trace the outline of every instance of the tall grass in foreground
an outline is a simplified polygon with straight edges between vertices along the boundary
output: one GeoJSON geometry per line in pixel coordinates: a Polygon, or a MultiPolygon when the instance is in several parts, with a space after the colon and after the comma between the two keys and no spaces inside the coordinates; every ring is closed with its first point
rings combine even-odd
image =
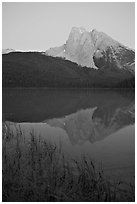
{"type": "Polygon", "coordinates": [[[3,125],[3,163],[2,167],[3,171],[3,190],[2,188],[3,201],[9,201],[16,202],[14,201],[31,202],[58,201],[71,202],[75,201],[79,202],[94,201],[98,202],[101,201],[134,201],[134,188],[131,184],[127,185],[126,191],[123,189],[120,182],[113,182],[107,179],[104,175],[103,170],[97,170],[95,166],[91,160],[83,156],[80,161],[73,160],[68,160],[62,152],[61,145],[58,147],[54,144],[49,143],[39,136],[36,137],[32,131],[28,140],[20,129],[17,130],[16,135],[3,125]]]}

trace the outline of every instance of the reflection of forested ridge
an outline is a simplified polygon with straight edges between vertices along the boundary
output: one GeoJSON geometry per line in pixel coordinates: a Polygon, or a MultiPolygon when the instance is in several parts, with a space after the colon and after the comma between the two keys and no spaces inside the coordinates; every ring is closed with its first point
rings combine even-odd
{"type": "Polygon", "coordinates": [[[2,98],[3,102],[3,119],[16,122],[40,122],[48,119],[65,117],[63,116],[68,115],[76,112],[81,109],[85,109],[90,108],[103,106],[103,104],[110,108],[109,112],[117,107],[128,106],[132,101],[134,102],[134,91],[123,91],[121,90],[117,91],[105,90],[100,90],[74,89],[70,90],[66,89],[62,90],[46,89],[4,89],[2,98]]]}
{"type": "Polygon", "coordinates": [[[72,144],[83,143],[86,141],[90,141],[92,143],[101,140],[127,125],[134,124],[135,118],[134,111],[134,104],[135,103],[131,102],[132,103],[122,107],[118,106],[108,106],[105,104],[101,105],[103,106],[82,110],[81,110],[73,114],[63,117],[65,118],[47,120],[47,123],[52,126],[59,127],[65,130],[67,133],[72,144]]]}

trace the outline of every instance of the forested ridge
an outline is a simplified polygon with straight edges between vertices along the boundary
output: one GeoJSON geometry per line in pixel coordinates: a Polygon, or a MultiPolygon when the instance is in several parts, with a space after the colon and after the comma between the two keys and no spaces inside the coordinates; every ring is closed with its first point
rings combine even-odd
{"type": "Polygon", "coordinates": [[[134,88],[135,84],[135,79],[134,74],[127,70],[114,68],[101,68],[97,70],[90,68],[80,66],[73,62],[56,57],[47,56],[39,52],[14,52],[2,55],[2,79],[3,87],[44,87],[73,88],[134,88]]]}

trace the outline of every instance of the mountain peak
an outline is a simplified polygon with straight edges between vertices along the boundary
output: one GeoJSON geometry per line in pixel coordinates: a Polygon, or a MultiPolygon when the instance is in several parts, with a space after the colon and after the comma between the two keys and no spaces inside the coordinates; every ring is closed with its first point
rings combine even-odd
{"type": "Polygon", "coordinates": [[[71,31],[68,38],[67,43],[75,43],[77,40],[77,43],[79,39],[80,40],[82,34],[86,32],[85,28],[81,27],[72,27],[71,31]]]}
{"type": "Polygon", "coordinates": [[[133,50],[129,49],[106,34],[95,29],[88,31],[83,27],[72,27],[71,31],[67,40],[65,44],[62,46],[58,48],[53,48],[49,50],[45,51],[47,55],[62,57],[73,62],[75,62],[79,65],[97,69],[104,67],[109,68],[109,67],[120,68],[129,69],[129,66],[133,64],[133,66],[130,66],[134,68],[134,65],[135,52],[133,50]]]}
{"type": "Polygon", "coordinates": [[[70,33],[75,32],[77,32],[82,33],[86,31],[86,29],[85,28],[81,26],[82,27],[72,27],[72,28],[70,33]]]}

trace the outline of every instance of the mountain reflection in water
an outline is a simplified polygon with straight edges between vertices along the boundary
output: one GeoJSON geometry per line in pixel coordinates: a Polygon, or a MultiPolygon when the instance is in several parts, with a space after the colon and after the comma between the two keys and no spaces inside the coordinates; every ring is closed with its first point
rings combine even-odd
{"type": "Polygon", "coordinates": [[[3,116],[4,120],[8,121],[17,122],[45,122],[51,126],[55,127],[59,127],[66,131],[72,144],[81,144],[86,141],[90,141],[92,143],[101,140],[115,132],[120,129],[131,124],[134,124],[135,119],[134,92],[130,91],[121,91],[99,90],[65,90],[31,89],[3,89],[3,116]]]}
{"type": "Polygon", "coordinates": [[[109,99],[104,95],[105,100],[102,100],[102,104],[100,101],[97,101],[97,106],[93,108],[83,109],[62,118],[56,118],[49,120],[46,121],[47,124],[54,127],[59,127],[65,130],[72,144],[83,143],[88,140],[92,143],[101,140],[115,132],[120,129],[131,124],[134,124],[135,119],[135,115],[134,114],[135,110],[134,101],[130,100],[126,101],[125,97],[125,101],[122,101],[119,95],[118,95],[114,101],[111,98],[109,99]]]}
{"type": "MultiPolygon", "coordinates": [[[[83,154],[87,154],[98,162],[102,162],[105,171],[109,171],[111,176],[118,176],[121,178],[129,179],[134,178],[134,168],[135,160],[134,162],[135,154],[134,150],[135,141],[134,143],[135,135],[134,125],[135,119],[135,106],[134,91],[86,90],[68,90],[28,89],[3,89],[3,119],[12,129],[16,130],[17,127],[21,127],[25,133],[26,139],[29,143],[30,137],[30,131],[34,131],[37,137],[41,136],[43,139],[50,140],[59,144],[60,138],[61,140],[63,149],[74,158],[83,154]]],[[[9,146],[11,144],[9,140],[9,146]]]]}
{"type": "Polygon", "coordinates": [[[3,120],[6,120],[14,122],[41,122],[48,119],[59,118],[75,113],[79,110],[97,107],[105,111],[108,111],[108,114],[112,115],[112,113],[117,108],[121,108],[126,107],[133,103],[134,103],[134,91],[128,91],[122,90],[124,91],[98,90],[74,89],[70,90],[66,89],[59,89],[61,90],[55,89],[3,89],[2,103],[3,107],[2,106],[3,116],[3,120]]]}
{"type": "Polygon", "coordinates": [[[128,125],[133,124],[134,124],[134,103],[133,105],[121,108],[117,108],[112,111],[113,112],[109,112],[109,109],[106,107],[102,107],[98,108],[98,107],[93,108],[84,110],[81,110],[73,114],[63,117],[65,118],[47,120],[46,123],[54,127],[59,127],[65,130],[72,144],[83,143],[88,140],[92,143],[101,140],[115,132],[120,129],[128,125]]]}

